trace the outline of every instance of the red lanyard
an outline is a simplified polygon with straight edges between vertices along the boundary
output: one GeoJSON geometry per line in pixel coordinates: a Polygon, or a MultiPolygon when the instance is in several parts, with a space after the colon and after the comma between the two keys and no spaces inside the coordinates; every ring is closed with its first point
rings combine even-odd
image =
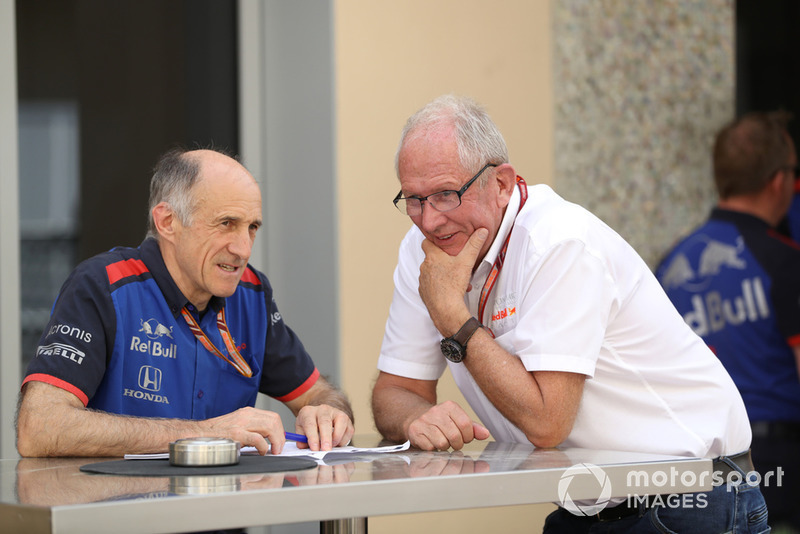
{"type": "MultiPolygon", "coordinates": [[[[503,246],[499,253],[485,282],[481,291],[479,303],[479,319],[483,324],[483,318],[486,305],[490,294],[502,269],[510,238],[513,227],[513,222],[504,241],[503,246]]],[[[522,177],[516,176],[516,183],[520,192],[520,202],[517,216],[526,202],[528,196],[527,191],[527,185],[522,177]]]]}
{"type": "Polygon", "coordinates": [[[252,377],[253,373],[250,367],[242,357],[235,345],[226,323],[224,308],[217,313],[217,324],[228,351],[230,358],[222,353],[211,341],[188,310],[184,307],[181,311],[184,318],[197,339],[199,340],[208,351],[232,365],[242,375],[248,377],[252,377]]]}

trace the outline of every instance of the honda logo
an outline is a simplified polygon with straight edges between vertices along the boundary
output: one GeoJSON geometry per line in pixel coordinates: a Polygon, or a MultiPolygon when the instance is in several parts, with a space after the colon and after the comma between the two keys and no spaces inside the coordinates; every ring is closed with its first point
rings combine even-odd
{"type": "Polygon", "coordinates": [[[161,389],[162,371],[156,367],[148,366],[142,366],[140,369],[138,380],[139,387],[145,390],[157,392],[161,389]]]}

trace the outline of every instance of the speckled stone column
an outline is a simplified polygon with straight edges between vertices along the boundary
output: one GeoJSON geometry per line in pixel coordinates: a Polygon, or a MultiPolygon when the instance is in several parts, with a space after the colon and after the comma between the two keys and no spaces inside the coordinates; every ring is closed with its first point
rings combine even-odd
{"type": "Polygon", "coordinates": [[[628,240],[653,269],[660,257],[677,238],[705,219],[716,199],[711,172],[711,149],[716,131],[734,116],[734,2],[730,0],[552,0],[554,29],[555,163],[554,189],[565,198],[588,208],[628,240]]]}

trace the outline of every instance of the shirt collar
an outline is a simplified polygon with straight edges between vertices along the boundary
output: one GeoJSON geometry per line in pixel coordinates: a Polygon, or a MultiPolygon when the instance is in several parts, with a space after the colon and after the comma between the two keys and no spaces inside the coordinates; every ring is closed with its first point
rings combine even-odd
{"type": "Polygon", "coordinates": [[[506,237],[511,230],[519,210],[520,194],[519,187],[515,184],[514,188],[505,212],[500,226],[492,244],[480,264],[478,271],[483,271],[486,264],[490,270],[501,250],[506,237]]]}
{"type": "Polygon", "coordinates": [[[736,223],[738,222],[766,228],[772,228],[772,226],[766,221],[755,215],[739,211],[725,209],[717,207],[714,207],[711,212],[710,218],[720,220],[736,223]]]}
{"type": "MultiPolygon", "coordinates": [[[[169,272],[166,266],[156,238],[146,238],[140,246],[141,257],[162,293],[173,315],[177,318],[180,314],[182,308],[186,306],[188,310],[197,310],[182,293],[169,272]]],[[[221,297],[212,296],[207,309],[212,310],[216,313],[224,307],[225,299],[221,297]]]]}

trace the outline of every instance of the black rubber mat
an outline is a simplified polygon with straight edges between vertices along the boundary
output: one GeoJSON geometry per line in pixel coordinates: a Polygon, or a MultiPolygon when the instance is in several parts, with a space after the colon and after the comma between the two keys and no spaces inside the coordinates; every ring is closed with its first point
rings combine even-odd
{"type": "Polygon", "coordinates": [[[276,456],[242,455],[238,464],[223,466],[197,466],[187,467],[170,465],[169,460],[163,459],[113,460],[88,464],[81,467],[81,471],[91,473],[132,476],[160,476],[223,475],[304,470],[317,466],[317,460],[295,456],[287,457],[276,456]]]}

